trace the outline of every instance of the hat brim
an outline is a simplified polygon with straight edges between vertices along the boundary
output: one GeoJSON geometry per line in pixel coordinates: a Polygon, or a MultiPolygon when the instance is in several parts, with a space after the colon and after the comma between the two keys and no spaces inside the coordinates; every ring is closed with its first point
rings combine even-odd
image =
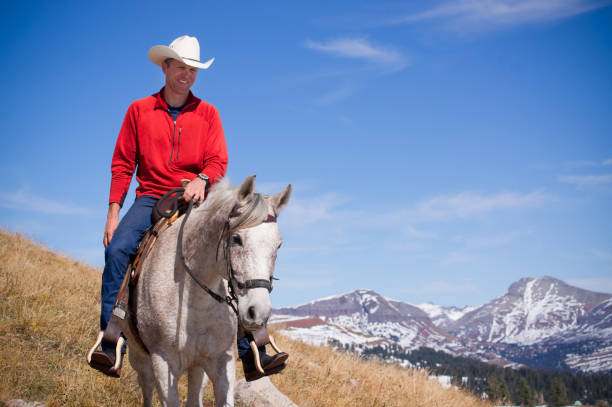
{"type": "Polygon", "coordinates": [[[201,69],[208,69],[213,62],[215,58],[214,57],[205,62],[201,62],[196,60],[181,57],[181,56],[168,46],[159,45],[153,47],[149,50],[148,55],[149,59],[155,64],[162,67],[162,63],[168,58],[176,59],[190,66],[195,67],[201,69]]]}

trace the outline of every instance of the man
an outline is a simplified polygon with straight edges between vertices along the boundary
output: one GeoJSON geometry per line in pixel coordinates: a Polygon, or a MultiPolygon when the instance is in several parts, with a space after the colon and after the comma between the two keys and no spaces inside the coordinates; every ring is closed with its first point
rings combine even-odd
{"type": "MultiPolygon", "coordinates": [[[[168,191],[181,185],[181,180],[188,179],[183,196],[186,201],[203,202],[207,188],[225,175],[228,159],[225,139],[219,115],[215,107],[195,97],[190,90],[197,77],[198,69],[207,69],[215,59],[201,63],[199,43],[195,37],[183,36],[176,39],[168,46],[155,46],[149,50],[148,57],[155,64],[161,67],[165,77],[165,86],[156,94],[134,102],[129,107],[117,140],[111,165],[112,176],[108,211],[103,240],[105,248],[105,265],[102,277],[102,293],[100,324],[102,332],[106,329],[131,256],[135,254],[138,243],[144,231],[151,226],[151,213],[156,202],[168,191]],[[119,223],[119,214],[135,170],[139,185],[136,191],[136,200],[119,223]]],[[[100,363],[91,365],[107,374],[118,377],[119,372],[109,371],[115,360],[115,344],[102,341],[102,352],[96,352],[100,363]]],[[[240,356],[250,358],[243,363],[245,374],[258,378],[262,376],[253,373],[251,366],[252,352],[241,351],[240,356]]],[[[277,358],[266,355],[263,348],[262,361],[264,368],[272,362],[277,365],[277,358]]],[[[239,341],[239,349],[249,348],[245,338],[239,341]]]]}

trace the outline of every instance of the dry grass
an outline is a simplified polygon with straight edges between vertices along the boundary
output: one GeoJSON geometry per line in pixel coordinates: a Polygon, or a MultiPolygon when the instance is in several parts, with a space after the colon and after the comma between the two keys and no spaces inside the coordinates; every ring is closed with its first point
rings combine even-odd
{"type": "Polygon", "coordinates": [[[100,271],[66,257],[55,254],[19,236],[0,231],[0,400],[19,398],[44,402],[48,406],[92,406],[139,405],[139,392],[134,373],[128,368],[124,379],[114,380],[97,374],[87,366],[84,356],[97,334],[99,309],[100,271]]]}
{"type": "Polygon", "coordinates": [[[273,383],[299,405],[303,407],[327,406],[344,407],[354,406],[465,407],[491,407],[490,403],[482,401],[462,391],[443,389],[437,381],[428,380],[429,373],[425,370],[405,368],[375,360],[364,360],[355,355],[333,351],[329,348],[308,345],[279,336],[277,340],[279,347],[290,354],[290,365],[283,374],[272,377],[273,383]]]}
{"type": "MultiPolygon", "coordinates": [[[[62,406],[139,406],[142,402],[135,375],[128,363],[124,364],[123,376],[120,380],[108,378],[90,369],[85,362],[85,354],[97,334],[99,309],[100,271],[45,249],[20,236],[0,230],[0,400],[20,399],[41,401],[49,407],[62,406]]],[[[490,407],[490,403],[485,403],[460,391],[444,390],[437,382],[429,381],[427,371],[404,369],[379,362],[364,361],[354,356],[334,352],[329,349],[310,346],[279,336],[276,342],[290,354],[289,366],[282,374],[271,377],[276,386],[300,406],[365,406],[490,407]]],[[[211,401],[211,386],[208,386],[206,400],[211,401]]],[[[184,379],[181,383],[181,394],[185,397],[184,379]]]]}

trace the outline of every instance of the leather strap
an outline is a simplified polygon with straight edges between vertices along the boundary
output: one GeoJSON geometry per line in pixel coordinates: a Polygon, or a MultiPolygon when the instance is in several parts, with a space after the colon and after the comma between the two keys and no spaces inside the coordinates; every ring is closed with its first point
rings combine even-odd
{"type": "Polygon", "coordinates": [[[240,289],[265,288],[270,292],[271,292],[273,287],[272,286],[271,280],[259,279],[250,279],[252,280],[248,280],[244,283],[237,281],[236,282],[237,287],[240,289]]]}
{"type": "Polygon", "coordinates": [[[103,340],[115,344],[117,343],[122,332],[121,327],[122,322],[125,318],[127,311],[127,306],[129,299],[129,285],[130,277],[128,272],[126,272],[121,286],[110,318],[104,333],[103,340]]]}

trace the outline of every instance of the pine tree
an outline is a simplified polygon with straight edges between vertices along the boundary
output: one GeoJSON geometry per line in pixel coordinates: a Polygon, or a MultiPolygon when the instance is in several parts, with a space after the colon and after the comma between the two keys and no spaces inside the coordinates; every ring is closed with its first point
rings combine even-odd
{"type": "Polygon", "coordinates": [[[521,407],[534,407],[534,403],[532,398],[531,389],[528,384],[526,379],[523,377],[521,377],[519,383],[516,396],[517,400],[521,407]]]}
{"type": "Polygon", "coordinates": [[[551,385],[551,407],[560,407],[565,406],[569,404],[566,388],[564,383],[561,379],[557,378],[553,378],[551,385]]]}
{"type": "Polygon", "coordinates": [[[498,401],[503,402],[509,401],[510,397],[510,393],[506,382],[503,377],[499,376],[493,376],[488,379],[487,393],[490,399],[498,401]]]}

